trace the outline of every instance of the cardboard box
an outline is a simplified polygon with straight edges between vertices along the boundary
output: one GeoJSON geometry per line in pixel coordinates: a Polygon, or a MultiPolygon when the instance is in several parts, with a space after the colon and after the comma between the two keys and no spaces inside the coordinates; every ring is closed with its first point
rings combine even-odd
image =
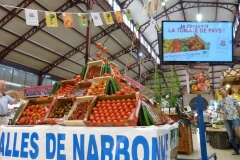
{"type": "Polygon", "coordinates": [[[51,108],[51,104],[53,103],[53,99],[43,100],[39,101],[35,99],[29,99],[25,104],[25,105],[22,109],[21,111],[18,115],[16,119],[15,124],[19,124],[18,122],[20,119],[23,113],[28,107],[28,106],[35,105],[41,105],[41,106],[45,107],[46,111],[47,111],[46,113],[47,115],[48,109],[48,104],[51,108]]]}
{"type": "Polygon", "coordinates": [[[98,75],[93,78],[98,77],[102,76],[101,75],[101,72],[103,68],[104,62],[105,61],[99,60],[98,61],[88,62],[88,64],[86,72],[84,78],[84,80],[90,79],[94,79],[92,78],[87,78],[88,73],[90,68],[93,66],[97,66],[101,67],[101,68],[98,75]]]}
{"type": "Polygon", "coordinates": [[[88,110],[85,117],[83,122],[84,122],[86,126],[123,126],[136,126],[138,121],[140,106],[141,108],[141,101],[140,94],[141,93],[137,92],[136,93],[128,95],[110,96],[96,96],[92,102],[92,103],[88,108],[88,110]],[[121,100],[124,99],[136,99],[136,105],[132,112],[129,116],[128,119],[117,122],[91,122],[93,121],[89,120],[89,116],[92,114],[93,110],[93,109],[96,105],[98,101],[106,100],[104,101],[111,100],[121,100]]]}
{"type": "MultiPolygon", "coordinates": [[[[77,97],[75,102],[67,117],[67,120],[64,120],[63,123],[67,126],[85,126],[84,122],[83,124],[83,119],[77,120],[68,120],[72,115],[77,108],[77,105],[80,103],[91,101],[90,103],[90,105],[95,96],[85,96],[83,97],[77,97]]],[[[84,117],[82,118],[84,118],[86,113],[84,113],[84,117]]]]}

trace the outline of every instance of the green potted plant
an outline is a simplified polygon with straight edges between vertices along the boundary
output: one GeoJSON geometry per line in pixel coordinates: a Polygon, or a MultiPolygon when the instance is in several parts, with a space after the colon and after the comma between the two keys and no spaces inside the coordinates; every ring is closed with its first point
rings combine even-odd
{"type": "Polygon", "coordinates": [[[148,85],[147,84],[147,88],[153,91],[154,100],[158,103],[160,104],[164,104],[165,107],[169,107],[169,111],[171,107],[176,107],[176,106],[179,102],[179,98],[181,94],[180,94],[179,90],[180,84],[179,78],[172,66],[170,66],[170,71],[168,72],[164,72],[156,67],[155,68],[155,73],[153,74],[154,80],[154,84],[148,85]]]}

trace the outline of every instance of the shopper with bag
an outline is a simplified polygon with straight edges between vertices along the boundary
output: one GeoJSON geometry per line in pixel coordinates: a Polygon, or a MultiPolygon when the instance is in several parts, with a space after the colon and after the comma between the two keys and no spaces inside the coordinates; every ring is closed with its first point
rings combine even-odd
{"type": "Polygon", "coordinates": [[[7,113],[8,111],[8,104],[14,104],[18,103],[19,99],[19,95],[18,92],[14,91],[11,90],[4,93],[4,91],[6,87],[6,82],[4,80],[0,80],[0,125],[5,124],[3,125],[7,125],[8,123],[7,113]],[[17,98],[14,99],[9,96],[9,94],[13,95],[17,98]]]}
{"type": "Polygon", "coordinates": [[[218,101],[217,105],[217,109],[216,112],[222,114],[223,114],[224,122],[224,123],[226,127],[229,139],[233,147],[234,151],[232,154],[233,155],[239,155],[239,149],[236,143],[236,141],[234,135],[234,130],[238,128],[240,125],[239,117],[238,113],[240,113],[240,107],[238,104],[237,100],[233,97],[227,94],[227,92],[225,88],[221,87],[220,89],[219,87],[219,91],[222,96],[222,98],[218,101]]]}

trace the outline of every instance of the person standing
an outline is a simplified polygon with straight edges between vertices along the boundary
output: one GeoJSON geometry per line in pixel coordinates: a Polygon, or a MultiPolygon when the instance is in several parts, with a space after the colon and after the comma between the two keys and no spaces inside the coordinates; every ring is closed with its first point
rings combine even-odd
{"type": "Polygon", "coordinates": [[[4,80],[0,80],[0,125],[5,124],[3,125],[7,125],[8,123],[7,113],[8,111],[8,104],[14,104],[18,103],[19,99],[19,95],[18,92],[11,90],[4,93],[4,91],[6,87],[6,82],[4,80]],[[15,95],[16,98],[15,99],[11,98],[8,94],[12,94],[15,95]]]}
{"type": "Polygon", "coordinates": [[[218,101],[217,105],[216,112],[220,114],[223,114],[224,122],[224,123],[226,127],[229,139],[233,147],[234,151],[232,154],[233,155],[238,155],[239,153],[239,149],[236,142],[234,135],[234,129],[240,126],[239,122],[239,118],[238,113],[240,113],[240,107],[238,104],[237,100],[233,97],[227,94],[227,92],[225,88],[221,87],[220,89],[219,87],[219,91],[222,96],[222,98],[218,101]]]}

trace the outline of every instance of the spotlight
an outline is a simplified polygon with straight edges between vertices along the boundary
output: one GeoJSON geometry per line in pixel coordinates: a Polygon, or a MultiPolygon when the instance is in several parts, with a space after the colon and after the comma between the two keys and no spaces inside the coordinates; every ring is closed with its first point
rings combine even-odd
{"type": "Polygon", "coordinates": [[[140,51],[139,56],[140,57],[142,57],[142,53],[140,51]]]}
{"type": "Polygon", "coordinates": [[[202,15],[201,14],[197,14],[197,20],[199,23],[202,19],[202,15]]]}

